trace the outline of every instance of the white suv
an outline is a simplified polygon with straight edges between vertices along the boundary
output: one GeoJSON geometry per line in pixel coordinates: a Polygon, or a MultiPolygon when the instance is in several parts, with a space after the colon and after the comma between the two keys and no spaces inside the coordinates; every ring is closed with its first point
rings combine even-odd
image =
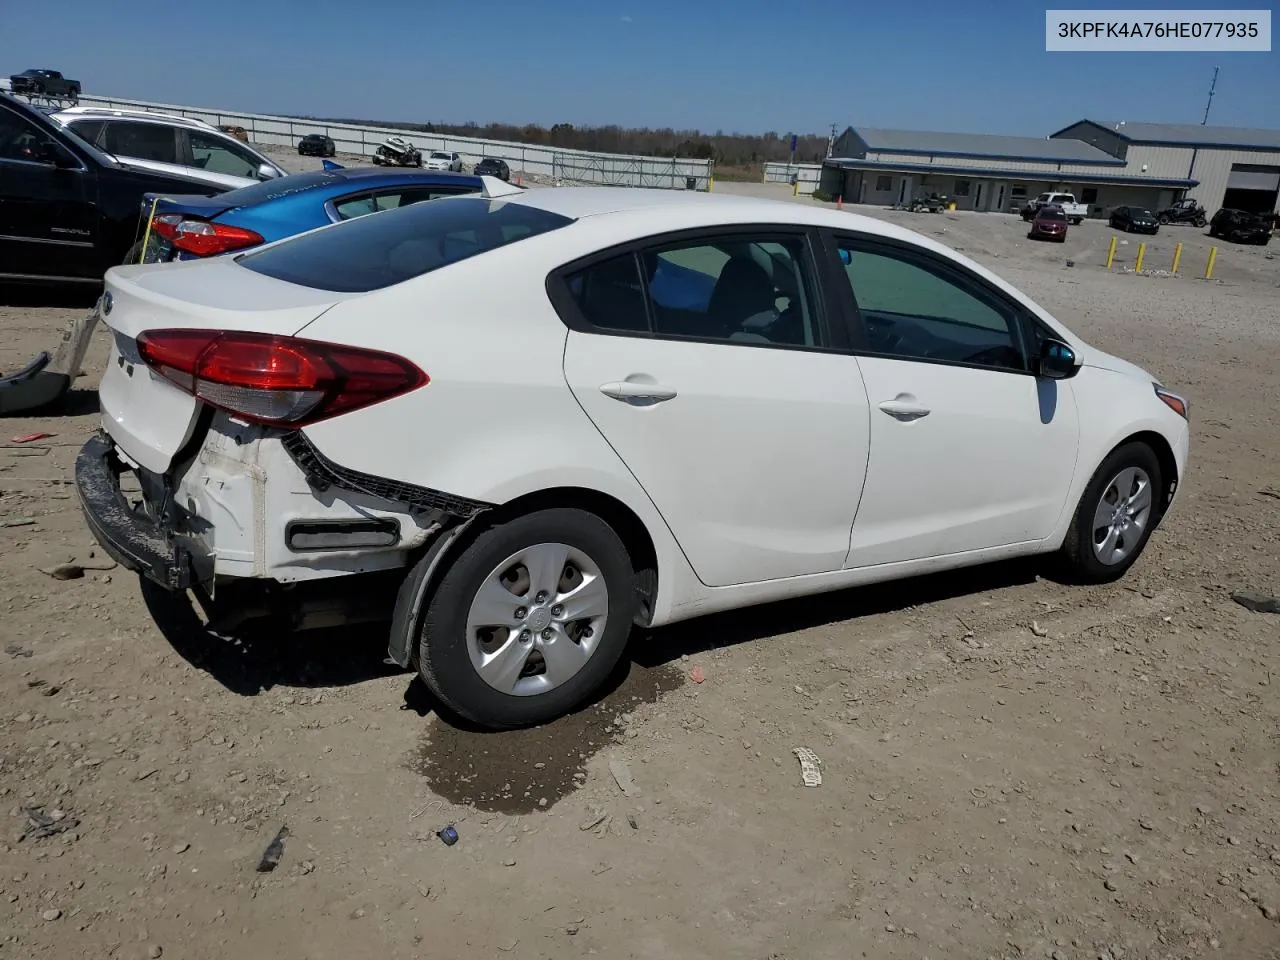
{"type": "Polygon", "coordinates": [[[1004,558],[1054,553],[1073,577],[1098,582],[1123,576],[1173,501],[1188,458],[1188,404],[1138,367],[1086,344],[1007,282],[929,238],[878,220],[802,205],[739,197],[619,188],[522,189],[485,176],[483,194],[440,198],[324,227],[238,256],[109,269],[98,309],[113,347],[99,390],[104,431],[78,454],[75,479],[90,528],[112,557],[170,591],[195,590],[218,632],[256,610],[290,626],[352,610],[391,619],[390,658],[415,667],[441,703],[474,722],[497,727],[541,722],[579,706],[611,675],[633,631],[717,611],[1004,558]],[[119,480],[127,473],[142,491],[129,503],[119,480]]]}
{"type": "Polygon", "coordinates": [[[195,118],[143,111],[82,106],[52,113],[53,119],[103,151],[149,169],[201,179],[226,191],[285,175],[286,171],[242,142],[195,118]]]}

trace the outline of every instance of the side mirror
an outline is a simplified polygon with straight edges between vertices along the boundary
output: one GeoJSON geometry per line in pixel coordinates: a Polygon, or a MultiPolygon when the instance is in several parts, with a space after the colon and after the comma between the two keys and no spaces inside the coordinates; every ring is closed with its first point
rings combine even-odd
{"type": "Polygon", "coordinates": [[[276,178],[280,175],[275,168],[268,164],[264,163],[258,167],[257,173],[260,180],[268,180],[276,178]]]}
{"type": "Polygon", "coordinates": [[[1046,338],[1041,341],[1039,353],[1035,363],[1035,372],[1039,376],[1051,379],[1065,379],[1074,376],[1078,370],[1077,357],[1070,346],[1058,339],[1046,338]]]}

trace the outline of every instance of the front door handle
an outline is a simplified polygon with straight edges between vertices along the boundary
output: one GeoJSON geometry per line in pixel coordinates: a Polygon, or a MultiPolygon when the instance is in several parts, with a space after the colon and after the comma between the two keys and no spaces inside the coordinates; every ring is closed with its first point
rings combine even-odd
{"type": "Polygon", "coordinates": [[[607,396],[626,402],[641,403],[653,403],[665,401],[673,398],[677,395],[674,389],[648,383],[629,381],[606,382],[600,386],[600,391],[607,396]]]}
{"type": "Polygon", "coordinates": [[[912,397],[905,395],[900,395],[892,400],[888,400],[879,404],[880,409],[894,418],[907,422],[917,420],[930,414],[931,409],[920,404],[912,397]]]}

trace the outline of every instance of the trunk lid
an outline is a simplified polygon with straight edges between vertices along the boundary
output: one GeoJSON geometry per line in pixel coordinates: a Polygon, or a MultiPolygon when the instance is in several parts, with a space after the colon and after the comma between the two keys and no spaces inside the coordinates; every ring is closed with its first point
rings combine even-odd
{"type": "Polygon", "coordinates": [[[126,458],[151,471],[164,474],[194,432],[202,402],[153,372],[143,363],[136,344],[139,333],[164,328],[243,330],[291,336],[347,296],[281,282],[239,267],[231,256],[179,263],[111,268],[105,277],[105,292],[98,309],[112,339],[109,359],[99,389],[103,426],[126,458]]]}

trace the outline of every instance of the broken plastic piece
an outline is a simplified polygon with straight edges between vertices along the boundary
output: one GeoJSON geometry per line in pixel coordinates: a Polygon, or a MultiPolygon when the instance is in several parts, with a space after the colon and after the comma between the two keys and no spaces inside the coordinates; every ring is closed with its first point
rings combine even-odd
{"type": "Polygon", "coordinates": [[[447,825],[437,832],[437,836],[448,846],[452,846],[458,842],[459,836],[453,825],[447,825]]]}
{"type": "Polygon", "coordinates": [[[282,826],[265,850],[256,868],[256,872],[271,872],[277,867],[282,857],[284,849],[284,840],[289,834],[288,826],[282,826]]]}
{"type": "Polygon", "coordinates": [[[803,784],[807,787],[817,787],[822,785],[822,776],[820,770],[821,761],[813,751],[806,747],[793,748],[793,752],[800,762],[803,784]]]}

